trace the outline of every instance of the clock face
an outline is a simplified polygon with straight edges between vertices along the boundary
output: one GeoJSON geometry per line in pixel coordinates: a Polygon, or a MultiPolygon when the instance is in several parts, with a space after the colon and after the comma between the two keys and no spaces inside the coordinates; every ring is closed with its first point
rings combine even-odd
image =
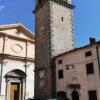
{"type": "Polygon", "coordinates": [[[12,51],[15,51],[13,52],[18,53],[22,52],[23,48],[20,44],[13,44],[11,47],[12,51]]]}
{"type": "Polygon", "coordinates": [[[44,28],[45,27],[41,26],[39,32],[41,35],[44,33],[44,28]]]}

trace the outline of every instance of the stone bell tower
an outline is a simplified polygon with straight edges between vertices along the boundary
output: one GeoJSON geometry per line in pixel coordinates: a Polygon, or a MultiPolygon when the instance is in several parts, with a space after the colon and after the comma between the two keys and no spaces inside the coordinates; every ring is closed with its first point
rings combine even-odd
{"type": "Polygon", "coordinates": [[[48,98],[55,97],[56,95],[56,81],[55,66],[53,58],[56,56],[65,52],[73,49],[74,47],[74,36],[73,27],[72,12],[74,7],[71,3],[71,0],[36,0],[36,7],[34,11],[36,20],[35,19],[36,31],[36,41],[35,39],[36,46],[35,53],[36,51],[36,55],[35,64],[36,62],[35,69],[35,97],[42,99],[40,100],[45,100],[48,98]]]}

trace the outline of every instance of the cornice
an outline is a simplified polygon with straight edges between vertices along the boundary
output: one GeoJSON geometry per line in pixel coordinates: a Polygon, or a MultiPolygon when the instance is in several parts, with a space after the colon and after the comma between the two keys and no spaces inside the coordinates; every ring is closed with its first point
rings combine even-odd
{"type": "Polygon", "coordinates": [[[15,56],[13,55],[0,53],[0,57],[4,59],[2,60],[7,59],[12,59],[19,60],[25,62],[29,61],[30,62],[35,62],[35,60],[31,58],[25,57],[15,56]]]}

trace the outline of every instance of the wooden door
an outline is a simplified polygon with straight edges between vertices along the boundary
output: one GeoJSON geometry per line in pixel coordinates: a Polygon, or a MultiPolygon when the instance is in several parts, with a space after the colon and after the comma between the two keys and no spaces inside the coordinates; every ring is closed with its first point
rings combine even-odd
{"type": "Polygon", "coordinates": [[[18,83],[11,83],[10,90],[10,100],[19,100],[20,88],[20,84],[18,83]]]}

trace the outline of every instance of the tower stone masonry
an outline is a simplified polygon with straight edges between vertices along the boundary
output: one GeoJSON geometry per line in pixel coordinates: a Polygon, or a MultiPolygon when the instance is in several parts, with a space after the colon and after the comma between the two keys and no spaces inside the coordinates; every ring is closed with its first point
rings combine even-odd
{"type": "Polygon", "coordinates": [[[34,11],[36,20],[35,19],[36,31],[36,35],[35,40],[36,44],[35,51],[36,52],[35,59],[35,97],[42,99],[40,100],[45,100],[48,98],[56,97],[56,79],[55,66],[54,57],[65,52],[73,49],[74,47],[74,39],[73,24],[73,20],[72,16],[73,14],[72,12],[74,7],[71,3],[71,0],[36,0],[36,7],[34,11]]]}

